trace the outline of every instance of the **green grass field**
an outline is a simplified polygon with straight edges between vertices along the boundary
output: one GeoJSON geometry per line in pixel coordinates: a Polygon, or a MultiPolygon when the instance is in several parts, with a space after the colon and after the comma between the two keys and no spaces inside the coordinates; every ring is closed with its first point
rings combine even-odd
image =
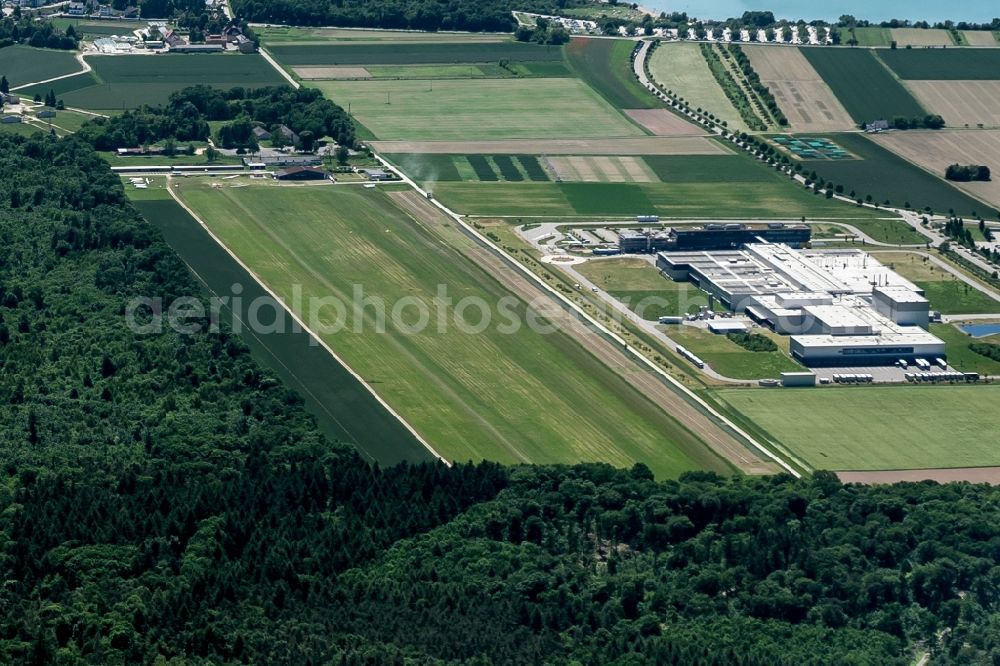
{"type": "Polygon", "coordinates": [[[859,123],[881,119],[890,119],[898,115],[908,117],[923,116],[927,113],[905,87],[896,80],[870,49],[831,49],[803,48],[801,51],[828,85],[852,118],[859,123]]]}
{"type": "Polygon", "coordinates": [[[985,342],[995,344],[1000,344],[1000,336],[992,336],[978,339],[972,337],[958,328],[953,324],[930,324],[930,332],[945,342],[948,363],[953,367],[962,372],[977,372],[983,375],[1000,375],[1000,363],[989,358],[974,352],[968,347],[971,342],[985,342]]]}
{"type": "Polygon", "coordinates": [[[851,222],[850,226],[856,228],[870,237],[875,241],[899,245],[917,245],[926,243],[928,239],[904,221],[892,219],[882,220],[862,220],[851,222]]]}
{"type": "MultiPolygon", "coordinates": [[[[859,27],[854,29],[854,34],[859,46],[866,47],[890,46],[892,39],[890,30],[886,28],[876,27],[859,27]]],[[[844,41],[848,40],[850,36],[850,32],[845,32],[844,41]]]]}
{"type": "MultiPolygon", "coordinates": [[[[314,415],[321,430],[334,441],[355,445],[363,455],[384,465],[433,460],[432,456],[401,423],[390,415],[366,389],[323,348],[312,341],[308,334],[292,327],[292,322],[284,318],[284,330],[258,335],[244,327],[238,332],[264,370],[278,377],[301,396],[307,409],[314,415]]],[[[126,192],[149,223],[157,228],[211,294],[232,298],[235,284],[242,286],[240,305],[235,319],[247,322],[249,309],[256,300],[267,298],[267,294],[233,258],[210,237],[203,227],[168,195],[163,178],[154,178],[148,190],[137,190],[126,185],[126,192]]],[[[219,312],[227,326],[234,322],[232,307],[224,307],[219,312]]]]}
{"type": "Polygon", "coordinates": [[[779,179],[771,182],[762,181],[726,188],[716,182],[628,183],[509,183],[441,182],[434,189],[435,196],[455,211],[471,215],[494,217],[571,216],[632,216],[646,214],[677,218],[761,219],[836,218],[871,218],[884,216],[883,212],[860,208],[812,194],[779,179]]]}
{"type": "Polygon", "coordinates": [[[727,122],[728,127],[734,129],[746,129],[739,113],[728,99],[713,75],[700,51],[700,45],[693,43],[661,44],[654,53],[649,63],[650,71],[654,80],[664,88],[684,99],[692,109],[700,108],[727,122]]]}
{"type": "Polygon", "coordinates": [[[716,335],[706,330],[692,326],[668,326],[665,331],[670,338],[687,348],[704,361],[715,371],[725,376],[736,379],[755,380],[765,378],[778,378],[781,372],[789,372],[802,371],[804,368],[792,359],[786,351],[756,352],[748,350],[730,340],[724,335],[716,335]]]}
{"type": "Polygon", "coordinates": [[[133,30],[146,27],[145,21],[99,20],[87,20],[76,18],[63,18],[57,17],[50,19],[56,27],[63,30],[72,25],[77,34],[94,38],[116,35],[122,36],[131,35],[133,30]]]}
{"type": "Polygon", "coordinates": [[[579,38],[571,40],[566,49],[566,58],[573,72],[617,108],[622,109],[659,108],[663,105],[636,80],[632,70],[630,57],[636,43],[630,40],[586,39],[579,38]]]}
{"type": "Polygon", "coordinates": [[[878,54],[900,78],[912,80],[983,80],[1000,79],[1000,49],[904,49],[883,51],[878,54]]]}
{"type": "Polygon", "coordinates": [[[503,60],[515,62],[548,61],[561,61],[563,57],[562,47],[506,41],[487,43],[475,42],[459,43],[342,43],[297,45],[291,44],[278,44],[268,47],[271,54],[284,66],[325,65],[388,65],[464,63],[494,63],[503,60]]]}
{"type": "Polygon", "coordinates": [[[924,291],[932,309],[937,310],[943,314],[985,314],[1000,313],[1000,302],[996,301],[977,289],[956,278],[950,279],[914,282],[924,291]]]}
{"type": "Polygon", "coordinates": [[[21,45],[15,45],[0,49],[0,73],[6,77],[10,86],[15,87],[80,71],[82,67],[70,51],[35,48],[21,45]]]}
{"type": "Polygon", "coordinates": [[[973,212],[992,216],[987,206],[943,180],[923,170],[860,134],[838,134],[830,136],[845,148],[862,159],[837,161],[828,160],[803,162],[805,173],[815,170],[819,176],[836,184],[843,185],[845,194],[855,193],[855,197],[864,199],[870,194],[874,202],[882,204],[888,199],[893,206],[903,207],[907,204],[921,210],[928,206],[937,213],[943,213],[952,209],[961,215],[969,215],[973,212]]]}
{"type": "Polygon", "coordinates": [[[307,44],[373,42],[421,42],[434,43],[457,42],[467,43],[474,42],[489,42],[510,41],[510,33],[478,33],[420,32],[410,31],[343,28],[303,27],[280,25],[254,26],[255,32],[264,44],[307,44]]]}
{"type": "Polygon", "coordinates": [[[662,182],[684,183],[713,182],[724,183],[748,183],[785,181],[773,171],[743,153],[728,155],[649,155],[642,158],[662,182]]]}
{"type": "Polygon", "coordinates": [[[260,55],[210,54],[176,54],[172,55],[100,56],[87,58],[94,70],[91,74],[68,78],[53,85],[42,85],[28,90],[45,94],[51,87],[66,105],[91,110],[116,110],[136,107],[143,104],[157,105],[165,103],[172,92],[191,85],[202,84],[227,89],[238,86],[250,88],[281,85],[287,82],[260,55]]]}
{"type": "Polygon", "coordinates": [[[992,408],[1000,398],[1000,386],[937,386],[913,386],[754,390],[721,390],[714,394],[814,468],[839,471],[1000,466],[1000,448],[993,437],[1000,427],[1000,411],[992,408]]]}
{"type": "Polygon", "coordinates": [[[643,136],[643,131],[614,109],[590,88],[576,79],[559,78],[555,79],[483,79],[427,81],[321,81],[312,83],[345,109],[350,104],[352,114],[380,139],[447,140],[476,140],[518,138],[549,138],[553,136],[572,138],[597,138],[643,136]]]}
{"type": "Polygon", "coordinates": [[[633,258],[614,258],[612,259],[588,261],[575,267],[577,271],[596,285],[627,305],[645,320],[656,321],[662,316],[674,316],[698,311],[709,304],[707,294],[689,283],[673,281],[662,276],[656,268],[645,260],[633,258]]]}
{"type": "MultiPolygon", "coordinates": [[[[526,308],[488,274],[442,239],[448,234],[471,245],[466,236],[416,223],[395,205],[392,197],[405,195],[399,188],[367,190],[361,188],[256,186],[213,189],[204,184],[183,183],[181,195],[222,239],[277,292],[291,302],[293,285],[300,285],[305,304],[311,296],[332,297],[350,305],[357,287],[369,298],[382,299],[388,312],[410,301],[399,320],[387,314],[384,334],[377,331],[376,305],[366,305],[363,318],[347,307],[342,330],[323,334],[334,349],[448,459],[487,459],[510,462],[565,463],[600,460],[624,467],[643,460],[660,476],[671,476],[690,468],[724,466],[679,425],[569,338],[559,333],[541,335],[525,325],[508,332],[500,324],[509,320],[500,307],[522,316],[526,308]],[[445,324],[439,331],[435,298],[444,284],[453,299],[480,298],[494,317],[494,323],[475,335],[453,324],[454,309],[445,309],[445,324]],[[418,333],[405,328],[417,319],[415,303],[424,303],[434,314],[429,327],[418,333]]],[[[328,327],[336,320],[336,308],[328,306],[318,320],[328,327]]],[[[482,321],[479,307],[472,307],[467,316],[471,323],[482,321]]]]}

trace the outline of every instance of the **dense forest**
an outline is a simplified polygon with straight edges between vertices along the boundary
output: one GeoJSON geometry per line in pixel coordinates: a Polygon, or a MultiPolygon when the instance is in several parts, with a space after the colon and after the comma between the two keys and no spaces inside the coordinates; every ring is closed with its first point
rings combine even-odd
{"type": "Polygon", "coordinates": [[[353,451],[323,439],[295,394],[278,384],[227,330],[141,334],[130,331],[122,314],[133,297],[201,296],[200,288],[162,238],[127,202],[120,184],[85,141],[37,134],[33,139],[0,136],[0,453],[5,477],[0,494],[0,663],[579,664],[910,664],[914,654],[929,650],[935,664],[1000,664],[1000,489],[967,485],[844,486],[832,475],[727,479],[703,472],[657,482],[642,464],[623,471],[600,465],[504,468],[495,464],[370,467],[353,451]]]}
{"type": "Polygon", "coordinates": [[[344,27],[376,27],[396,29],[482,31],[512,32],[518,25],[511,12],[517,10],[549,14],[557,13],[562,8],[586,4],[578,0],[381,0],[377,3],[366,0],[234,0],[232,4],[236,14],[245,20],[253,22],[275,22],[296,25],[332,25],[344,27]]]}
{"type": "Polygon", "coordinates": [[[330,135],[341,145],[353,146],[355,141],[354,126],[346,111],[326,98],[316,89],[281,86],[256,89],[235,88],[225,91],[199,84],[174,92],[166,105],[153,107],[145,106],[108,118],[97,118],[86,123],[77,134],[95,148],[104,151],[125,147],[136,147],[168,139],[184,142],[206,140],[210,134],[209,121],[230,121],[221,125],[217,134],[220,144],[227,148],[256,146],[252,131],[256,125],[272,131],[282,124],[300,135],[307,133],[316,139],[330,135]]]}
{"type": "Polygon", "coordinates": [[[15,10],[14,14],[0,17],[0,49],[20,42],[31,46],[67,50],[77,49],[79,43],[79,39],[71,25],[66,31],[59,30],[49,21],[36,21],[27,16],[21,16],[19,11],[15,10]]]}

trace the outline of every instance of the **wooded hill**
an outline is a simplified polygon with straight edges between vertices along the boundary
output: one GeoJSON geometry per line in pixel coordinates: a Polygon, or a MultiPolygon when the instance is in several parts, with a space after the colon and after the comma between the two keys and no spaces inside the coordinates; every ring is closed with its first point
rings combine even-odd
{"type": "Polygon", "coordinates": [[[511,12],[516,10],[546,14],[558,14],[559,9],[587,4],[578,0],[381,0],[374,2],[367,0],[235,0],[232,4],[237,15],[246,21],[285,23],[292,25],[312,25],[350,27],[375,27],[392,29],[511,32],[518,25],[511,12]]]}
{"type": "Polygon", "coordinates": [[[127,202],[118,180],[83,141],[38,135],[32,139],[0,136],[0,576],[0,663],[581,664],[909,664],[925,648],[942,664],[996,664],[1000,654],[1000,490],[984,486],[920,484],[879,487],[844,486],[828,473],[800,482],[787,477],[725,479],[703,472],[657,483],[643,466],[621,471],[600,465],[504,468],[494,464],[371,468],[353,451],[324,440],[294,394],[280,386],[229,333],[133,335],[122,318],[131,297],[204,295],[175,254],[127,202]]]}

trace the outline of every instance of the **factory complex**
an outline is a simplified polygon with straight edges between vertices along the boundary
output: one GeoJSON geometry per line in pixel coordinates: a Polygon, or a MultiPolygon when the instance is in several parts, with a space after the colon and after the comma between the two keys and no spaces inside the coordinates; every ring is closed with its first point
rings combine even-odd
{"type": "Polygon", "coordinates": [[[665,275],[677,281],[690,281],[733,311],[746,314],[752,320],[790,337],[791,356],[805,365],[817,367],[870,366],[921,362],[945,362],[945,343],[926,330],[930,319],[929,305],[922,290],[864,252],[856,250],[815,251],[795,249],[785,244],[755,241],[740,248],[720,250],[665,251],[657,254],[656,265],[665,275]]]}
{"type": "Polygon", "coordinates": [[[711,223],[700,226],[670,228],[651,230],[618,230],[618,248],[621,253],[648,253],[664,251],[719,250],[737,248],[746,244],[760,242],[780,243],[793,247],[800,247],[810,242],[811,230],[807,225],[774,222],[760,225],[751,225],[739,223],[711,223]]]}

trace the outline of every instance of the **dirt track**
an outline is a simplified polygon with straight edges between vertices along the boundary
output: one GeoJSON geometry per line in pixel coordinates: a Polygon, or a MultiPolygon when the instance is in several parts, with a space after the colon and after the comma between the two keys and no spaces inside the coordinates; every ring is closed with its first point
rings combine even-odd
{"type": "Polygon", "coordinates": [[[981,123],[987,128],[1000,127],[1000,81],[992,80],[918,80],[904,81],[905,86],[911,90],[923,106],[933,113],[941,115],[949,127],[976,126],[981,123]]]}
{"type": "Polygon", "coordinates": [[[770,46],[745,46],[744,49],[763,84],[770,88],[779,106],[785,114],[793,131],[806,132],[818,132],[854,129],[855,123],[826,84],[798,48],[778,48],[770,46]]]}
{"type": "Polygon", "coordinates": [[[966,468],[911,470],[876,471],[866,472],[838,472],[837,475],[843,483],[858,483],[872,485],[931,480],[943,483],[959,481],[967,481],[973,483],[988,483],[992,485],[1000,485],[1000,467],[986,467],[982,468],[966,468]]]}
{"type": "Polygon", "coordinates": [[[695,155],[730,154],[730,150],[706,137],[687,137],[639,137],[608,139],[535,139],[476,141],[375,141],[371,144],[378,152],[389,153],[461,154],[524,154],[575,155],[695,155]]]}
{"type": "MultiPolygon", "coordinates": [[[[994,174],[1000,174],[1000,130],[957,130],[953,131],[917,131],[895,132],[872,136],[874,141],[942,178],[948,165],[957,163],[987,165],[994,174]]],[[[969,193],[996,206],[1000,206],[1000,178],[995,177],[989,182],[953,183],[969,193]]]]}
{"type": "Polygon", "coordinates": [[[546,318],[558,325],[561,331],[576,341],[699,438],[714,452],[745,474],[772,474],[780,471],[777,465],[761,460],[749,449],[651,373],[639,367],[617,347],[554,302],[525,276],[510,266],[501,258],[468,237],[441,211],[414,191],[391,193],[396,203],[416,219],[422,221],[445,242],[485,269],[506,288],[525,301],[537,303],[546,302],[552,305],[543,311],[546,318]]]}

